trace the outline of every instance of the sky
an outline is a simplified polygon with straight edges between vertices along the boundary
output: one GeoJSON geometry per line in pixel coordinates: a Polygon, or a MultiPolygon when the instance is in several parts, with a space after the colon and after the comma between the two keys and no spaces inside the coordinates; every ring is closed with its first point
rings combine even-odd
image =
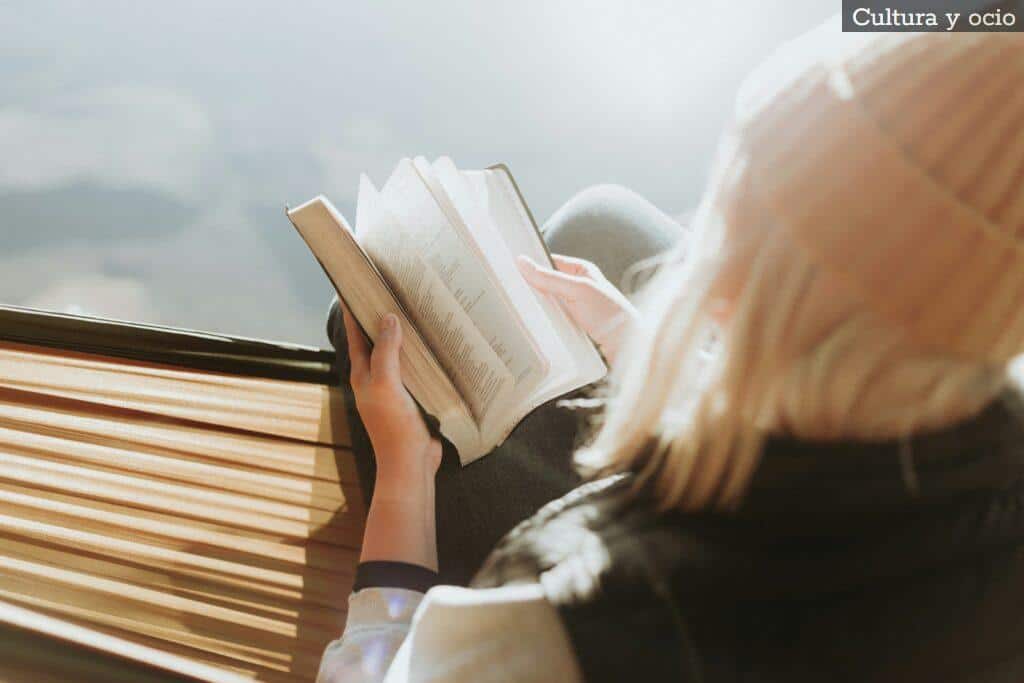
{"type": "Polygon", "coordinates": [[[691,2],[685,0],[465,2],[380,1],[264,2],[251,0],[140,2],[0,0],[0,303],[324,346],[323,322],[331,287],[284,216],[283,207],[325,193],[347,216],[353,216],[358,174],[365,171],[380,184],[400,157],[450,155],[462,169],[508,163],[536,217],[541,221],[579,190],[597,183],[618,183],[632,188],[672,215],[683,214],[697,202],[740,81],[772,49],[825,20],[840,4],[822,0],[691,2]]]}

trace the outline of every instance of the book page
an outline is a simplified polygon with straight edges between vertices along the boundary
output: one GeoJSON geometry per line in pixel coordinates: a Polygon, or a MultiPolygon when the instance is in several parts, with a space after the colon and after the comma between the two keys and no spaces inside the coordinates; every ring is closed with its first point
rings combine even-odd
{"type": "MultiPolygon", "coordinates": [[[[450,158],[441,157],[432,164],[431,169],[443,188],[443,192],[453,206],[452,210],[461,218],[487,263],[502,284],[503,292],[516,310],[519,324],[527,325],[540,358],[541,374],[546,377],[550,372],[573,365],[564,344],[552,325],[547,307],[550,300],[527,283],[516,263],[517,253],[513,253],[501,229],[485,206],[489,197],[477,195],[464,173],[458,170],[450,158]]],[[[538,375],[534,382],[517,384],[517,388],[524,395],[534,389],[545,378],[538,375]]]]}
{"type": "MultiPolygon", "coordinates": [[[[483,171],[465,171],[461,173],[473,190],[479,203],[488,214],[493,225],[498,227],[501,237],[512,254],[525,254],[537,262],[551,265],[550,257],[531,215],[507,169],[500,165],[483,171]]],[[[511,416],[516,422],[526,412],[543,402],[581,385],[593,382],[605,375],[607,369],[593,343],[571,319],[554,297],[540,296],[545,316],[561,341],[559,345],[568,355],[569,361],[553,369],[542,386],[538,387],[526,404],[517,405],[511,416]]]]}
{"type": "MultiPolygon", "coordinates": [[[[546,368],[536,341],[522,319],[519,308],[508,292],[507,272],[501,278],[491,266],[488,256],[466,224],[432,165],[420,156],[413,163],[413,167],[433,201],[429,202],[419,189],[413,190],[418,200],[426,203],[416,209],[443,227],[430,237],[432,247],[431,258],[436,271],[445,279],[446,285],[515,378],[517,388],[536,383],[546,368]],[[465,296],[470,289],[472,298],[465,296]]],[[[405,166],[401,165],[388,183],[398,184],[407,181],[416,187],[405,166]]]]}
{"type": "Polygon", "coordinates": [[[375,252],[375,258],[380,258],[388,278],[398,286],[407,308],[438,358],[469,404],[474,415],[480,422],[498,399],[504,397],[513,386],[513,378],[498,356],[465,313],[460,301],[453,299],[447,288],[448,284],[425,259],[392,243],[375,252]]]}
{"type": "Polygon", "coordinates": [[[367,250],[468,405],[479,424],[492,411],[504,406],[515,385],[517,375],[530,371],[529,361],[516,352],[518,340],[506,341],[503,325],[486,326],[499,316],[493,309],[500,304],[488,277],[478,272],[479,262],[460,242],[409,161],[404,160],[383,193],[375,194],[368,183],[361,184],[358,234],[362,245],[367,250]],[[481,330],[488,329],[487,337],[481,330]]]}

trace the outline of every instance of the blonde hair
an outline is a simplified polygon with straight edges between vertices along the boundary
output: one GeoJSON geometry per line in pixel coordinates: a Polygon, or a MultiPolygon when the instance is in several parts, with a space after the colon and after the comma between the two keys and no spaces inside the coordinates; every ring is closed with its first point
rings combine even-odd
{"type": "Polygon", "coordinates": [[[642,322],[622,349],[599,428],[591,442],[576,453],[577,463],[588,472],[635,471],[638,485],[650,485],[661,507],[690,509],[737,506],[756,469],[765,437],[776,432],[811,440],[903,438],[977,413],[1005,384],[1006,366],[918,350],[903,331],[872,312],[845,282],[817,266],[786,231],[777,229],[769,212],[755,202],[743,164],[735,161],[727,141],[719,169],[696,216],[693,237],[669,256],[641,295],[642,322]]]}

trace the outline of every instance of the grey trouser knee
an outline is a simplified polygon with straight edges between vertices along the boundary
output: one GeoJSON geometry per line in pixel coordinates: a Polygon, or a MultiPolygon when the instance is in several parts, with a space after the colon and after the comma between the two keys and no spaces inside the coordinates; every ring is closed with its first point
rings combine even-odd
{"type": "Polygon", "coordinates": [[[670,248],[679,236],[681,228],[678,223],[639,195],[626,188],[616,185],[597,185],[581,191],[555,212],[541,230],[551,251],[590,260],[599,266],[607,279],[628,294],[634,291],[637,283],[633,281],[631,270],[670,248]]]}

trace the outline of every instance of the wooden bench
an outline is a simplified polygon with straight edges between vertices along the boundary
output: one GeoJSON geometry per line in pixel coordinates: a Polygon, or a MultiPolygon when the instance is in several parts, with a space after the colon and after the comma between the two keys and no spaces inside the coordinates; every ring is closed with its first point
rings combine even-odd
{"type": "Polygon", "coordinates": [[[324,646],[341,634],[365,519],[365,507],[350,451],[344,395],[334,383],[333,357],[325,351],[0,308],[0,626],[21,639],[55,639],[52,648],[26,646],[0,660],[0,680],[67,680],[68,657],[84,647],[78,680],[113,680],[110,667],[138,668],[138,664],[198,680],[312,681],[324,646]]]}

